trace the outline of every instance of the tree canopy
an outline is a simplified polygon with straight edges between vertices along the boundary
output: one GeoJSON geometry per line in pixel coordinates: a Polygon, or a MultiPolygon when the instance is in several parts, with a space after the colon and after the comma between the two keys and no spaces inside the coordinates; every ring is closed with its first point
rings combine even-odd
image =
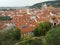
{"type": "Polygon", "coordinates": [[[34,34],[36,36],[41,36],[45,35],[46,32],[49,31],[50,27],[51,29],[51,23],[47,22],[42,22],[44,23],[39,23],[39,26],[35,29],[34,34]]]}

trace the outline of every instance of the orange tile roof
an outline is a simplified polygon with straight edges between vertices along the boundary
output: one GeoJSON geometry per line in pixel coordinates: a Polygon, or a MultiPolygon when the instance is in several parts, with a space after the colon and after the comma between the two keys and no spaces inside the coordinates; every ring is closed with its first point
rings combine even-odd
{"type": "Polygon", "coordinates": [[[0,14],[3,14],[9,16],[7,15],[11,15],[13,17],[13,21],[12,19],[13,23],[15,23],[17,28],[21,29],[21,33],[23,34],[24,33],[35,31],[33,30],[38,26],[38,22],[49,22],[50,20],[50,18],[57,18],[53,21],[55,22],[59,22],[57,21],[59,17],[60,19],[59,15],[58,17],[56,16],[51,16],[50,13],[51,11],[54,15],[55,14],[60,12],[60,10],[51,6],[47,7],[41,10],[37,8],[29,9],[29,12],[32,14],[27,14],[27,9],[23,9],[10,11],[6,11],[0,12],[0,14]],[[37,20],[31,20],[30,17],[32,16],[39,16],[35,19],[37,20]],[[23,24],[24,25],[28,26],[26,28],[22,28],[23,24]],[[48,18],[48,16],[49,16],[49,17],[48,18]],[[38,17],[39,17],[39,18],[38,19],[38,17]],[[37,22],[36,23],[36,21],[37,21],[37,22]]]}

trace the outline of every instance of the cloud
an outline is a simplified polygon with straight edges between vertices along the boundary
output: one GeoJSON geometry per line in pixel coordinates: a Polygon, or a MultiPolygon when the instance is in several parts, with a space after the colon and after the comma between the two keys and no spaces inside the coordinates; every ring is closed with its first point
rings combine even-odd
{"type": "Polygon", "coordinates": [[[50,0],[0,0],[0,8],[1,6],[5,7],[16,6],[27,6],[28,5],[29,6],[34,4],[37,3],[45,1],[52,1],[50,0]]]}

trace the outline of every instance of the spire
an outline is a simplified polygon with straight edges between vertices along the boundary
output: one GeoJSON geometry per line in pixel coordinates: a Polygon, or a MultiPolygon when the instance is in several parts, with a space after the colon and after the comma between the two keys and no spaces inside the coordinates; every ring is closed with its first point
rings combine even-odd
{"type": "Polygon", "coordinates": [[[31,14],[29,11],[29,9],[27,9],[27,14],[31,14]]]}
{"type": "Polygon", "coordinates": [[[46,7],[47,7],[47,6],[46,2],[43,6],[46,7]]]}
{"type": "Polygon", "coordinates": [[[46,4],[42,4],[42,9],[47,7],[47,4],[45,3],[46,4]]]}

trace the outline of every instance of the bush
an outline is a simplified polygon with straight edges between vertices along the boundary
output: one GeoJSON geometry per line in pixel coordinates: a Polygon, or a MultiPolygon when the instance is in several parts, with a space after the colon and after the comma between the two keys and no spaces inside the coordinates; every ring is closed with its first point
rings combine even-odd
{"type": "Polygon", "coordinates": [[[47,22],[42,22],[44,23],[40,23],[38,27],[35,29],[34,34],[36,36],[44,36],[45,35],[48,30],[49,32],[49,30],[51,27],[51,23],[47,22]]]}
{"type": "Polygon", "coordinates": [[[27,41],[31,39],[33,37],[31,36],[26,35],[26,37],[25,35],[22,39],[21,37],[22,41],[28,40],[27,41]]]}
{"type": "Polygon", "coordinates": [[[58,27],[56,28],[54,28],[47,32],[45,38],[45,43],[43,44],[48,45],[60,45],[60,28],[58,27]]]}
{"type": "Polygon", "coordinates": [[[35,37],[31,38],[30,40],[26,40],[22,42],[21,42],[18,44],[15,45],[42,45],[42,40],[39,38],[33,38],[35,37]]]}
{"type": "Polygon", "coordinates": [[[18,41],[19,39],[20,41],[20,30],[16,28],[11,28],[13,29],[10,29],[6,31],[0,32],[0,45],[14,45],[14,43],[18,41]]]}
{"type": "Polygon", "coordinates": [[[31,45],[42,45],[42,41],[39,37],[39,39],[37,38],[35,39],[30,40],[27,42],[31,45]]]}

